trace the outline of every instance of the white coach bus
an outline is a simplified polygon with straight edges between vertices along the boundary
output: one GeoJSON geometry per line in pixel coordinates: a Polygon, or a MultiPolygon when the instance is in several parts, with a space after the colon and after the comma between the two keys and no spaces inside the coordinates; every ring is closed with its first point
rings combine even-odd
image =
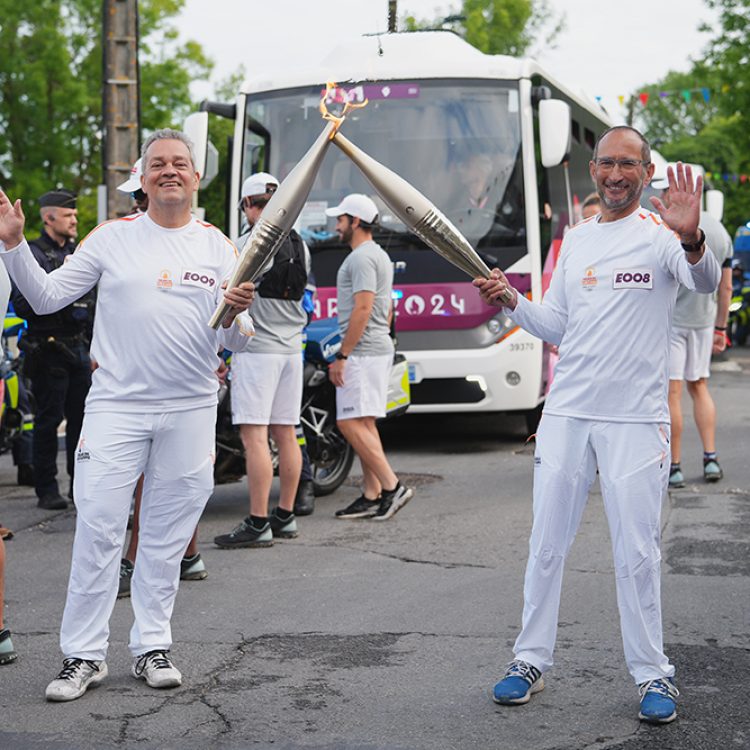
{"type": "MultiPolygon", "coordinates": [[[[276,72],[276,66],[261,67],[246,81],[234,104],[203,103],[203,112],[192,116],[202,152],[208,112],[235,119],[225,231],[234,238],[239,234],[242,216],[237,208],[242,180],[254,171],[269,171],[282,180],[324,128],[318,107],[328,79],[339,82],[334,97],[369,103],[348,115],[341,132],[376,159],[402,176],[433,201],[461,230],[489,266],[504,269],[518,289],[538,301],[546,289],[565,228],[577,219],[577,207],[593,188],[587,169],[596,137],[612,123],[599,105],[563,86],[532,60],[482,54],[453,33],[436,31],[364,36],[332,49],[321,61],[290,72],[276,72]]],[[[351,191],[369,194],[381,208],[380,227],[374,237],[394,261],[398,347],[408,357],[413,412],[525,412],[533,421],[549,385],[549,349],[537,339],[516,327],[500,312],[483,304],[466,276],[430,250],[391,213],[360,172],[338,149],[331,145],[296,227],[311,248],[318,293],[316,317],[332,317],[336,312],[335,275],[347,249],[339,243],[324,212],[351,191]]]]}

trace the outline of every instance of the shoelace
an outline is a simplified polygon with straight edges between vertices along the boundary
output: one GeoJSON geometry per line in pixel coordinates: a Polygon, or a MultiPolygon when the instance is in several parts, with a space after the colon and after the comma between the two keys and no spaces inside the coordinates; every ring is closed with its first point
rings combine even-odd
{"type": "Polygon", "coordinates": [[[169,651],[163,650],[156,650],[145,654],[140,657],[136,663],[135,672],[139,677],[150,662],[152,667],[156,669],[171,669],[173,666],[167,655],[169,651]]]}
{"type": "Polygon", "coordinates": [[[84,663],[97,672],[99,671],[99,665],[94,661],[75,658],[68,658],[63,660],[64,667],[58,675],[56,679],[65,680],[74,680],[84,663]]]}
{"type": "Polygon", "coordinates": [[[519,677],[524,679],[530,683],[534,682],[538,675],[538,670],[532,665],[520,660],[516,660],[509,663],[505,676],[508,677],[519,677]]]}
{"type": "Polygon", "coordinates": [[[668,680],[660,678],[648,681],[639,685],[639,694],[642,698],[647,693],[652,692],[668,698],[674,699],[679,696],[679,692],[676,686],[668,680]]]}

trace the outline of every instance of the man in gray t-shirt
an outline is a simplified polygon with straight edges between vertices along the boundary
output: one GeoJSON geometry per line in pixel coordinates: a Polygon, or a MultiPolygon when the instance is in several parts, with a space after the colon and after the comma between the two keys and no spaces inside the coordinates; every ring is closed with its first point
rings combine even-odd
{"type": "Polygon", "coordinates": [[[355,450],[362,465],[364,484],[362,495],[345,508],[335,512],[338,518],[373,518],[377,520],[388,520],[412,498],[413,490],[401,484],[387,461],[376,425],[376,419],[385,415],[388,382],[393,360],[393,345],[389,334],[393,275],[393,267],[389,257],[371,238],[378,216],[377,206],[368,196],[350,193],[338,206],[326,210],[327,215],[337,218],[336,230],[342,241],[353,249],[339,269],[337,276],[337,302],[339,323],[342,333],[341,347],[329,369],[330,380],[336,387],[337,423],[342,433],[355,450]]]}
{"type": "MultiPolygon", "coordinates": [[[[670,488],[685,487],[685,479],[681,466],[681,442],[683,427],[683,417],[681,403],[683,381],[687,381],[687,390],[693,402],[695,421],[703,446],[703,473],[705,481],[716,482],[724,476],[717,459],[715,440],[716,408],[708,388],[711,355],[725,351],[728,313],[732,293],[731,266],[733,247],[731,238],[719,221],[702,210],[700,217],[700,226],[705,232],[707,246],[714,254],[722,267],[721,281],[716,294],[700,294],[680,286],[673,314],[670,350],[669,401],[671,424],[671,461],[669,483],[670,488]]],[[[662,201],[668,201],[668,180],[654,182],[655,189],[664,189],[662,201]]]]}

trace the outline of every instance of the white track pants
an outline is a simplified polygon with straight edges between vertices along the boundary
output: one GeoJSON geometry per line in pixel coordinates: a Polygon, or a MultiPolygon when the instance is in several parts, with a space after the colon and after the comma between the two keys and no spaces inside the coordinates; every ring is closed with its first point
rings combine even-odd
{"type": "Polygon", "coordinates": [[[535,455],[533,521],[524,588],[524,604],[522,628],[514,647],[514,655],[544,671],[552,668],[564,564],[574,538],[598,467],[603,498],[611,535],[620,621],[626,664],[636,683],[675,674],[663,650],[660,587],[660,517],[662,500],[667,488],[670,459],[669,425],[614,423],[544,415],[538,429],[535,455]]]}
{"type": "Polygon", "coordinates": [[[77,521],[67,598],[61,628],[60,644],[64,656],[96,660],[105,659],[108,644],[109,622],[117,594],[120,563],[133,491],[141,473],[146,473],[141,509],[137,561],[130,590],[135,621],[130,634],[130,651],[136,656],[153,649],[169,649],[172,643],[170,621],[178,586],[181,560],[213,488],[213,465],[216,413],[214,406],[167,414],[91,413],[85,415],[76,457],[75,486],[77,521]]]}

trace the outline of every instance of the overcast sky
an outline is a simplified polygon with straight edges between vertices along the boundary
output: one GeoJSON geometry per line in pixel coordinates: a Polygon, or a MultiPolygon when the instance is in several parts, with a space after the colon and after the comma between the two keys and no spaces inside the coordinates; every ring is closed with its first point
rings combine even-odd
{"type": "MultiPolygon", "coordinates": [[[[598,96],[615,120],[622,120],[622,114],[617,99],[619,95],[627,96],[643,84],[656,81],[670,70],[685,71],[690,67],[689,57],[698,55],[709,37],[697,31],[701,21],[711,22],[715,17],[705,6],[704,0],[547,0],[556,13],[565,12],[567,20],[566,29],[557,39],[557,49],[540,51],[536,56],[559,80],[575,90],[583,90],[593,97],[598,96]]],[[[386,31],[388,0],[187,0],[179,24],[183,39],[194,38],[217,63],[212,83],[222,79],[243,63],[247,71],[253,66],[277,64],[300,65],[323,56],[321,50],[334,45],[337,39],[369,32],[386,31]]],[[[424,19],[444,15],[460,4],[431,0],[398,0],[399,16],[408,13],[424,19]]],[[[195,84],[194,93],[201,98],[212,94],[212,86],[195,84]]]]}

